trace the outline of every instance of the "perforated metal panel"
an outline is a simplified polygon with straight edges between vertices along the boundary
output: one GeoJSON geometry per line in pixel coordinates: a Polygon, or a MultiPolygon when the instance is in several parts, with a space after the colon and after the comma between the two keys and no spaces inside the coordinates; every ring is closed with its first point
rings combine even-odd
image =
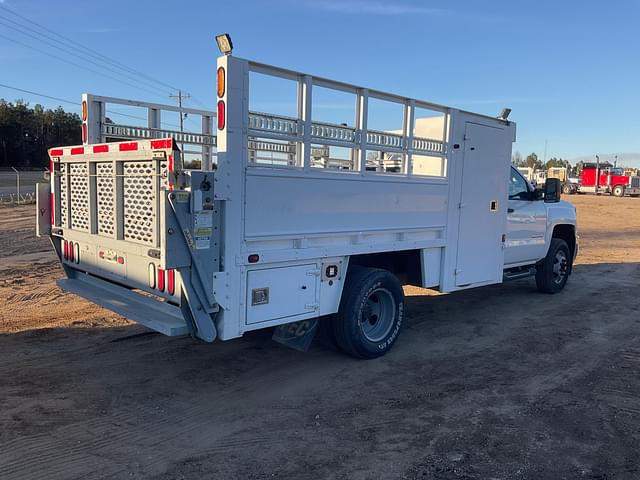
{"type": "Polygon", "coordinates": [[[123,200],[124,208],[124,240],[150,245],[156,245],[156,231],[155,227],[157,203],[156,188],[156,174],[154,161],[130,161],[123,162],[124,192],[123,200]]]}
{"type": "Polygon", "coordinates": [[[89,191],[88,184],[89,180],[87,167],[87,163],[70,163],[68,166],[71,201],[70,210],[71,228],[83,231],[89,231],[89,191]]]}
{"type": "Polygon", "coordinates": [[[96,185],[97,217],[98,221],[97,228],[98,234],[113,237],[115,236],[115,210],[114,199],[115,179],[112,162],[100,162],[96,164],[96,185]]]}

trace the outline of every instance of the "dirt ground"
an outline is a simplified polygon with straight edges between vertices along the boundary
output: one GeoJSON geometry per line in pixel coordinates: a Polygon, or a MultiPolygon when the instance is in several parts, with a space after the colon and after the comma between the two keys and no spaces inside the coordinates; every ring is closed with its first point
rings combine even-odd
{"type": "Polygon", "coordinates": [[[0,208],[0,479],[276,479],[639,479],[640,470],[640,199],[573,195],[579,214],[581,251],[575,271],[563,294],[552,296],[536,293],[532,279],[437,297],[409,287],[405,329],[390,354],[374,361],[354,361],[318,341],[304,354],[273,344],[267,333],[254,333],[236,341],[208,345],[188,338],[169,339],[59,290],[54,283],[62,274],[47,242],[33,237],[33,207],[0,208]]]}

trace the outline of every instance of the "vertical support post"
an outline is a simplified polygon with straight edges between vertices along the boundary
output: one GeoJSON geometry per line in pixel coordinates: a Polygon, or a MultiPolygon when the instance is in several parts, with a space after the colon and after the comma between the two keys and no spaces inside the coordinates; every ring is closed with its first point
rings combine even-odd
{"type": "Polygon", "coordinates": [[[368,89],[362,89],[357,93],[356,100],[356,132],[360,137],[356,138],[357,148],[357,153],[356,158],[357,164],[357,168],[363,176],[366,174],[366,162],[367,130],[368,108],[368,89]]]}
{"type": "Polygon", "coordinates": [[[101,128],[105,118],[105,112],[104,103],[95,99],[93,95],[85,93],[82,96],[82,136],[83,144],[89,144],[102,143],[103,141],[101,128]]]}
{"type": "Polygon", "coordinates": [[[447,174],[448,163],[449,149],[449,139],[448,139],[451,120],[451,116],[448,110],[444,112],[442,145],[443,150],[441,160],[441,176],[446,178],[447,174]]]}
{"type": "Polygon", "coordinates": [[[404,171],[410,176],[413,174],[413,144],[415,120],[415,100],[410,99],[405,103],[404,110],[403,135],[406,142],[405,149],[405,158],[406,166],[404,171]]]}
{"type": "MultiPolygon", "coordinates": [[[[202,149],[202,164],[201,168],[206,171],[210,171],[213,169],[212,154],[212,146],[207,144],[203,144],[202,149]]],[[[203,136],[208,136],[212,134],[213,116],[202,115],[202,132],[203,136]]]]}
{"type": "Polygon", "coordinates": [[[16,168],[12,167],[11,167],[13,171],[14,171],[16,175],[17,189],[17,204],[18,202],[19,204],[21,195],[20,194],[20,174],[18,170],[16,168]]]}
{"type": "Polygon", "coordinates": [[[226,86],[224,96],[217,100],[225,102],[225,119],[219,120],[224,127],[217,131],[218,154],[218,166],[214,175],[214,198],[218,206],[222,221],[220,231],[221,258],[226,259],[219,272],[213,274],[213,282],[214,295],[225,308],[220,310],[216,318],[216,325],[219,337],[223,340],[239,336],[245,330],[245,313],[242,283],[244,278],[242,268],[236,264],[236,260],[246,254],[244,236],[244,179],[247,161],[247,145],[249,86],[249,63],[241,59],[228,55],[217,58],[217,68],[223,67],[226,73],[226,86]]]}
{"type": "Polygon", "coordinates": [[[153,108],[148,108],[147,118],[148,122],[148,128],[153,129],[161,129],[161,110],[153,108]]]}
{"type": "Polygon", "coordinates": [[[301,162],[304,170],[307,171],[311,168],[311,153],[312,101],[312,80],[311,76],[305,75],[299,79],[298,88],[298,117],[302,124],[302,132],[297,133],[302,135],[302,142],[298,142],[297,151],[297,155],[301,162]]]}

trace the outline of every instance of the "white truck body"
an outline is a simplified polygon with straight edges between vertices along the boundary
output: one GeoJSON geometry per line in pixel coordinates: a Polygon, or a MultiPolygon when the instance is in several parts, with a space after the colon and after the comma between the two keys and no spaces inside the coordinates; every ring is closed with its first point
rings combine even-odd
{"type": "Polygon", "coordinates": [[[191,334],[206,341],[233,339],[252,330],[322,317],[338,313],[351,264],[386,268],[406,282],[447,292],[503,282],[505,272],[520,275],[545,257],[557,224],[575,229],[575,208],[563,202],[545,203],[529,194],[510,195],[510,162],[516,127],[512,122],[317,77],[224,55],[217,60],[222,76],[217,112],[202,112],[203,130],[197,139],[159,129],[159,106],[150,109],[148,129],[120,131],[105,122],[100,97],[85,95],[83,146],[51,149],[52,184],[38,186],[39,234],[49,234],[67,275],[59,286],[168,335],[191,334]],[[253,73],[294,81],[298,87],[297,118],[249,111],[251,80],[253,73]],[[316,87],[350,93],[357,103],[354,124],[331,124],[313,119],[313,93],[316,87]],[[368,105],[372,98],[401,106],[404,115],[401,132],[368,129],[368,105]],[[183,171],[179,142],[196,143],[203,147],[203,170],[183,171]],[[417,111],[428,110],[441,117],[439,135],[419,136],[417,111]],[[394,165],[370,168],[370,152],[381,153],[380,158],[395,158],[394,165]],[[332,158],[334,149],[348,149],[351,154],[337,162],[332,158]],[[116,136],[136,138],[133,142],[101,143],[116,136]],[[218,126],[216,134],[211,131],[214,118],[218,126]]]}

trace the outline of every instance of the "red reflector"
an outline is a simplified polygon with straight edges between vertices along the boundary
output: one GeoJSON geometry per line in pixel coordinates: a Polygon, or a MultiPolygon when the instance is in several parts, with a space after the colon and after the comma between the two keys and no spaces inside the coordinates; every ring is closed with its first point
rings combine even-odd
{"type": "Polygon", "coordinates": [[[225,128],[225,104],[223,100],[219,100],[217,104],[217,125],[219,130],[221,130],[225,128]]]}
{"type": "Polygon", "coordinates": [[[99,252],[99,256],[102,260],[104,257],[104,252],[102,251],[99,252]]]}
{"type": "Polygon", "coordinates": [[[117,258],[117,263],[122,265],[123,263],[124,265],[125,261],[124,257],[120,256],[118,257],[117,258]]]}
{"type": "Polygon", "coordinates": [[[74,262],[74,245],[72,241],[69,241],[68,248],[68,257],[69,261],[74,262]]]}
{"type": "MultiPolygon", "coordinates": [[[[173,172],[174,167],[173,156],[174,155],[170,154],[168,156],[168,170],[169,172],[173,172]]],[[[174,188],[174,186],[172,182],[169,182],[169,190],[173,190],[174,188]]]]}
{"type": "Polygon", "coordinates": [[[63,154],[63,149],[51,149],[49,152],[49,153],[51,157],[62,156],[63,154]]]}
{"type": "Polygon", "coordinates": [[[54,193],[50,193],[50,215],[51,225],[55,225],[55,206],[54,193]]]}
{"type": "Polygon", "coordinates": [[[167,277],[168,275],[167,282],[167,290],[170,295],[173,295],[175,291],[175,270],[172,269],[167,271],[167,277]]]}
{"type": "Polygon", "coordinates": [[[151,143],[151,148],[154,149],[159,149],[172,148],[173,146],[173,139],[162,139],[160,140],[152,140],[151,143]]]}
{"type": "Polygon", "coordinates": [[[138,150],[138,142],[129,142],[127,143],[123,143],[119,144],[119,151],[133,151],[138,150]]]}
{"type": "Polygon", "coordinates": [[[63,243],[63,256],[66,261],[69,257],[69,247],[68,242],[66,239],[63,243]]]}
{"type": "Polygon", "coordinates": [[[94,146],[93,147],[93,153],[105,153],[109,152],[109,146],[107,145],[96,145],[94,146]]]}
{"type": "Polygon", "coordinates": [[[87,125],[88,124],[84,123],[82,125],[82,139],[83,143],[87,144],[87,125]]]}
{"type": "Polygon", "coordinates": [[[76,148],[71,148],[71,155],[84,154],[84,147],[74,147],[76,148]]]}
{"type": "Polygon", "coordinates": [[[157,287],[159,291],[163,292],[165,288],[165,281],[164,270],[158,268],[157,273],[158,271],[158,276],[157,287]]]}
{"type": "Polygon", "coordinates": [[[252,254],[248,256],[248,262],[251,263],[257,263],[259,260],[259,255],[257,254],[252,254]]]}

